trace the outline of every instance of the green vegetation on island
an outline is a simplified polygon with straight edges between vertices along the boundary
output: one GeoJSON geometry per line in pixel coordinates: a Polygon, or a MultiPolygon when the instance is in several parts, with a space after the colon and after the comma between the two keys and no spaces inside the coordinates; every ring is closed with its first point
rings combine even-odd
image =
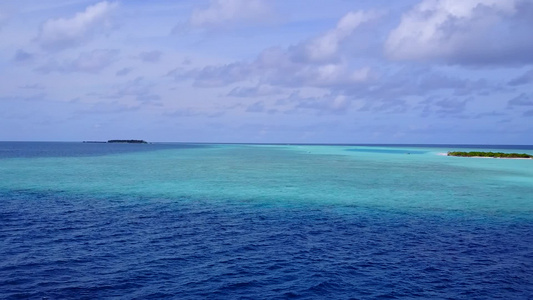
{"type": "Polygon", "coordinates": [[[136,140],[133,139],[129,140],[108,140],[108,143],[139,143],[146,144],[147,142],[143,140],[136,140]]]}
{"type": "Polygon", "coordinates": [[[533,158],[533,155],[525,154],[513,153],[491,152],[477,152],[479,151],[465,152],[452,151],[447,153],[448,156],[469,157],[481,157],[502,158],[533,158]]]}
{"type": "Polygon", "coordinates": [[[136,140],[130,139],[132,140],[117,140],[99,141],[83,141],[83,143],[134,143],[147,144],[147,142],[143,140],[136,140]]]}

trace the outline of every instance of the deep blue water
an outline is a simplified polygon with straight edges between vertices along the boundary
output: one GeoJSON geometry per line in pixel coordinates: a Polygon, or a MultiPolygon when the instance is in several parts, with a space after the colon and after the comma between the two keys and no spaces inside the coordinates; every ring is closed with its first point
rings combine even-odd
{"type": "MultiPolygon", "coordinates": [[[[230,182],[215,186],[221,193],[200,195],[195,189],[208,190],[216,173],[223,178],[244,169],[248,178],[266,171],[256,169],[271,163],[272,157],[285,163],[284,155],[296,161],[295,153],[279,152],[265,160],[269,149],[240,148],[225,150],[209,158],[210,148],[191,145],[154,145],[152,149],[132,150],[130,145],[109,152],[109,145],[89,146],[49,144],[46,153],[19,144],[15,154],[11,152],[0,161],[0,178],[14,183],[0,188],[0,299],[155,299],[162,298],[187,299],[531,299],[533,294],[533,220],[529,206],[520,212],[501,208],[478,210],[474,202],[448,210],[429,208],[421,204],[413,208],[397,204],[369,205],[364,201],[333,201],[325,196],[338,193],[324,184],[324,201],[276,201],[271,191],[260,189],[242,196],[221,191],[232,187],[230,182]],[[123,185],[124,192],[117,193],[111,186],[125,183],[105,173],[107,186],[95,185],[94,191],[82,186],[82,180],[94,180],[85,174],[95,162],[111,157],[126,168],[145,160],[169,159],[175,153],[180,160],[175,168],[179,168],[193,158],[198,161],[192,171],[206,167],[199,162],[203,157],[220,170],[186,187],[190,190],[164,194],[132,190],[133,185],[123,185]],[[260,165],[238,165],[232,160],[228,169],[222,162],[227,152],[240,156],[254,150],[253,160],[265,159],[260,165]],[[60,176],[75,164],[86,165],[86,169],[77,169],[81,189],[59,184],[65,179],[60,176]],[[29,182],[24,179],[45,166],[57,182],[29,182]],[[198,157],[200,148],[207,152],[198,157]]],[[[490,191],[507,191],[510,201],[533,201],[529,193],[533,188],[528,182],[517,181],[490,191]]],[[[449,166],[450,176],[462,176],[460,201],[482,194],[473,188],[470,194],[466,175],[475,177],[476,168],[449,166]]],[[[342,160],[338,155],[318,156],[332,168],[345,168],[347,164],[362,165],[361,161],[342,160]]],[[[414,188],[411,198],[437,197],[428,201],[445,201],[446,189],[434,194],[424,194],[414,188]]],[[[155,189],[161,182],[141,174],[139,184],[155,189]]],[[[264,185],[281,175],[263,174],[264,185]]],[[[392,175],[380,165],[376,170],[385,178],[392,175]]],[[[339,190],[355,182],[338,180],[339,190]]],[[[161,169],[165,178],[177,176],[167,169],[161,169]]],[[[500,160],[476,160],[480,163],[508,163],[500,160]]],[[[431,163],[448,157],[427,156],[431,163]]],[[[377,155],[400,155],[399,149],[377,155]]],[[[376,185],[375,201],[387,194],[380,194],[376,185]]],[[[487,192],[486,201],[498,201],[487,192]]],[[[192,172],[190,165],[178,172],[192,172]]],[[[418,165],[415,169],[424,172],[425,165],[418,165]]],[[[190,173],[191,179],[197,180],[198,174],[190,173]]],[[[405,201],[403,194],[395,200],[405,201]]]]}

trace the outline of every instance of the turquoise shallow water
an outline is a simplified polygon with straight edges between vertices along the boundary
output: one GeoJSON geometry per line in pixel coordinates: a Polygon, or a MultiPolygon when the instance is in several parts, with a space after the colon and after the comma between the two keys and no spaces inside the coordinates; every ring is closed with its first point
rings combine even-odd
{"type": "MultiPolygon", "coordinates": [[[[0,143],[0,217],[4,226],[0,232],[3,242],[0,253],[6,260],[0,264],[0,286],[5,287],[2,298],[47,297],[51,299],[97,297],[258,298],[384,297],[389,298],[418,297],[450,299],[463,298],[527,298],[532,293],[533,160],[494,159],[449,157],[440,155],[457,147],[273,145],[198,145],[176,144],[132,145],[61,143],[0,143]]],[[[487,150],[533,154],[531,148],[487,150]]]]}
{"type": "MultiPolygon", "coordinates": [[[[0,170],[3,174],[0,188],[7,190],[27,190],[90,194],[95,196],[122,195],[177,198],[182,197],[209,199],[213,201],[251,201],[282,205],[303,203],[355,205],[393,209],[450,210],[475,212],[514,213],[527,215],[532,212],[533,160],[494,159],[446,157],[438,154],[445,153],[448,149],[428,148],[398,148],[347,146],[286,146],[210,145],[205,147],[169,149],[97,156],[12,158],[0,160],[0,170]]],[[[131,147],[142,147],[142,145],[127,145],[131,147]]]]}

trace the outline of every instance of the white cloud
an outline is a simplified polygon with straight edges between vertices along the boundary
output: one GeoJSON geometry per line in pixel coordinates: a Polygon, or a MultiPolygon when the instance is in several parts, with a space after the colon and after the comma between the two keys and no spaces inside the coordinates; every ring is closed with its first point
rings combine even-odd
{"type": "Polygon", "coordinates": [[[208,66],[190,71],[175,70],[169,74],[178,80],[194,79],[195,85],[203,87],[214,87],[223,86],[239,82],[261,82],[268,85],[280,87],[313,87],[324,88],[353,86],[367,81],[373,78],[371,68],[364,66],[354,66],[350,63],[350,59],[342,49],[342,42],[353,34],[360,25],[379,16],[372,12],[357,11],[350,12],[340,19],[335,28],[315,38],[304,41],[296,45],[287,48],[275,47],[262,51],[253,62],[237,62],[216,66],[208,66]]]}
{"type": "Polygon", "coordinates": [[[357,11],[347,13],[341,20],[340,20],[335,28],[320,36],[304,44],[304,48],[308,58],[312,61],[321,61],[330,59],[338,54],[340,43],[352,34],[360,25],[369,21],[377,17],[377,14],[371,12],[357,11]]]}
{"type": "Polygon", "coordinates": [[[119,50],[100,49],[98,50],[94,50],[90,52],[85,52],[81,53],[77,59],[73,61],[71,65],[73,71],[88,72],[97,72],[101,70],[114,62],[119,54],[119,50]]]}
{"type": "Polygon", "coordinates": [[[509,81],[508,84],[512,86],[517,86],[529,84],[533,82],[533,69],[530,69],[523,74],[509,81]]]}
{"type": "Polygon", "coordinates": [[[194,11],[189,21],[190,25],[193,27],[200,28],[215,29],[218,27],[230,26],[236,23],[255,23],[265,21],[271,13],[271,9],[267,1],[263,0],[211,0],[210,5],[206,9],[194,11]]]}
{"type": "Polygon", "coordinates": [[[522,95],[517,96],[512,99],[508,101],[508,107],[510,108],[518,106],[518,107],[523,106],[533,106],[533,99],[531,96],[524,93],[520,94],[522,95]]]}
{"type": "Polygon", "coordinates": [[[110,28],[111,25],[109,17],[111,12],[116,8],[118,4],[114,2],[103,1],[88,7],[82,12],[80,12],[70,18],[49,19],[42,24],[37,40],[44,49],[53,50],[58,50],[76,46],[81,44],[91,37],[97,32],[110,28]]]}
{"type": "Polygon", "coordinates": [[[266,50],[252,63],[238,62],[217,66],[208,66],[201,69],[197,69],[190,71],[185,71],[175,70],[169,74],[178,80],[194,79],[195,85],[199,87],[215,87],[224,86],[239,82],[255,82],[257,81],[274,86],[283,87],[314,87],[325,88],[354,86],[372,79],[373,75],[369,67],[351,68],[347,62],[315,64],[302,63],[302,61],[294,58],[293,53],[289,50],[275,48],[266,50]]]}
{"type": "Polygon", "coordinates": [[[88,52],[83,52],[75,59],[70,61],[60,62],[54,60],[50,61],[45,65],[37,69],[38,71],[46,73],[56,72],[65,73],[77,72],[86,73],[97,73],[109,66],[118,59],[119,50],[107,49],[98,49],[88,52]]]}
{"type": "Polygon", "coordinates": [[[518,62],[526,60],[533,61],[533,56],[527,54],[533,50],[533,42],[529,33],[533,25],[533,2],[529,0],[464,0],[460,1],[452,0],[425,0],[403,15],[401,22],[390,34],[385,45],[385,51],[389,58],[397,60],[436,60],[454,63],[485,63],[518,62]]]}
{"type": "Polygon", "coordinates": [[[139,54],[139,58],[144,62],[156,63],[157,62],[161,59],[162,53],[161,51],[153,50],[155,51],[150,51],[142,52],[139,54]]]}
{"type": "Polygon", "coordinates": [[[277,87],[273,87],[268,85],[260,85],[252,87],[237,87],[232,89],[228,94],[228,96],[237,97],[247,98],[256,97],[269,96],[281,94],[283,90],[277,87]]]}
{"type": "Polygon", "coordinates": [[[34,55],[21,49],[18,49],[15,54],[13,60],[17,62],[22,62],[31,61],[34,57],[34,55]]]}
{"type": "Polygon", "coordinates": [[[354,99],[349,98],[344,95],[340,95],[332,93],[328,93],[317,97],[303,97],[298,93],[292,93],[289,97],[278,100],[277,105],[280,106],[284,106],[284,113],[297,113],[303,111],[313,111],[320,115],[327,114],[345,114],[350,108],[354,99]]]}
{"type": "Polygon", "coordinates": [[[125,76],[130,73],[133,69],[131,68],[125,67],[127,68],[123,68],[119,70],[114,74],[117,76],[125,76]]]}
{"type": "Polygon", "coordinates": [[[161,96],[155,93],[154,90],[156,84],[142,77],[137,77],[137,78],[112,86],[111,89],[103,93],[91,93],[90,96],[95,96],[101,99],[117,99],[121,101],[125,101],[129,103],[138,102],[155,104],[160,105],[159,100],[161,100],[161,96]]]}

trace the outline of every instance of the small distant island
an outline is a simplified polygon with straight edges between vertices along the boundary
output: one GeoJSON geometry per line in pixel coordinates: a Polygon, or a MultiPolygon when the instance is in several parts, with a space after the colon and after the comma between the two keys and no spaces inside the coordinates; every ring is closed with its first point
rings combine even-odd
{"type": "Polygon", "coordinates": [[[146,144],[147,142],[143,140],[137,140],[131,139],[133,140],[109,140],[106,142],[111,143],[139,143],[146,144]]]}
{"type": "Polygon", "coordinates": [[[121,140],[113,139],[115,140],[102,141],[83,141],[83,143],[124,143],[143,144],[147,144],[147,142],[143,140],[137,140],[133,139],[127,140],[121,140]]]}
{"type": "Polygon", "coordinates": [[[533,155],[525,154],[513,153],[491,152],[477,152],[479,151],[465,152],[452,151],[447,153],[448,156],[469,157],[480,157],[501,158],[525,158],[532,159],[533,155]]]}

